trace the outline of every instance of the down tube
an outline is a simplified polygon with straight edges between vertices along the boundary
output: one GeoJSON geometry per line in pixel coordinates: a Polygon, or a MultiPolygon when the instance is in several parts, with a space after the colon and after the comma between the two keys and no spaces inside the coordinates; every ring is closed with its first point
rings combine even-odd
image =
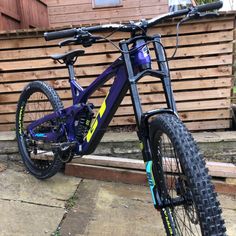
{"type": "Polygon", "coordinates": [[[119,106],[129,87],[129,82],[127,77],[127,73],[124,66],[122,65],[118,70],[116,76],[116,77],[112,85],[97,114],[86,137],[82,146],[82,154],[85,155],[92,153],[96,148],[104,134],[108,125],[113,117],[114,114],[119,106]]]}

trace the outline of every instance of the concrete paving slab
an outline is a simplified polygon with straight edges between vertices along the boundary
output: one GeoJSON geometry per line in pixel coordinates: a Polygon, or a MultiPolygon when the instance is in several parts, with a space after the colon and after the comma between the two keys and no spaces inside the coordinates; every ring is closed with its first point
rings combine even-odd
{"type": "MultiPolygon", "coordinates": [[[[105,182],[93,180],[83,180],[80,185],[76,194],[78,201],[71,211],[67,215],[61,226],[61,235],[64,236],[70,235],[81,236],[106,236],[115,235],[124,236],[128,235],[137,236],[152,236],[156,235],[161,236],[167,235],[164,232],[160,214],[153,208],[150,193],[148,187],[118,183],[105,182]]],[[[220,195],[220,200],[222,205],[224,218],[225,218],[228,236],[236,236],[236,201],[235,197],[226,196],[220,195]]]]}
{"type": "Polygon", "coordinates": [[[223,216],[225,220],[227,231],[227,235],[230,236],[235,236],[236,234],[236,211],[234,210],[226,209],[228,210],[223,209],[223,216]]]}
{"type": "Polygon", "coordinates": [[[4,163],[0,163],[0,172],[2,172],[6,170],[7,169],[7,165],[4,163]]]}
{"type": "Polygon", "coordinates": [[[31,175],[23,172],[18,172],[8,168],[5,172],[0,172],[0,199],[14,200],[33,203],[38,204],[60,207],[64,207],[64,201],[68,199],[73,195],[77,188],[77,187],[81,180],[78,178],[71,177],[67,177],[60,173],[51,178],[47,180],[42,181],[35,178],[31,175]]]}
{"type": "MultiPolygon", "coordinates": [[[[233,196],[227,195],[219,195],[218,198],[221,204],[223,209],[225,210],[229,209],[227,210],[234,210],[235,212],[235,216],[236,214],[236,197],[234,194],[233,196]]],[[[236,224],[236,221],[235,222],[236,224]]]]}
{"type": "MultiPolygon", "coordinates": [[[[123,236],[129,235],[136,236],[164,236],[165,234],[159,213],[153,208],[149,187],[93,180],[81,180],[77,178],[65,176],[59,173],[54,177],[45,181],[39,181],[32,176],[24,172],[22,168],[16,165],[10,169],[8,164],[8,169],[0,173],[0,236],[49,236],[56,230],[63,218],[59,236],[108,236],[112,235],[123,236]],[[72,208],[66,216],[64,207],[67,199],[74,195],[76,190],[76,193],[71,203],[72,208]]],[[[220,199],[226,224],[228,236],[236,236],[236,197],[233,197],[220,195],[220,199]]]]}
{"type": "Polygon", "coordinates": [[[77,193],[78,201],[77,205],[69,212],[62,225],[60,231],[62,236],[73,235],[80,236],[78,235],[95,236],[100,235],[107,236],[116,235],[123,236],[130,235],[134,236],[153,235],[165,235],[159,214],[153,209],[151,198],[148,188],[143,186],[122,184],[123,183],[115,183],[92,180],[83,180],[79,186],[77,193]],[[153,219],[155,222],[153,225],[153,219]]]}
{"type": "Polygon", "coordinates": [[[234,196],[220,195],[219,198],[223,212],[223,217],[224,217],[227,229],[227,232],[228,236],[235,236],[236,234],[236,196],[234,196]]]}
{"type": "Polygon", "coordinates": [[[63,208],[45,206],[26,203],[15,201],[0,200],[0,235],[3,236],[49,236],[55,231],[61,220],[65,212],[63,208]]]}
{"type": "Polygon", "coordinates": [[[0,236],[49,236],[57,229],[66,212],[65,206],[69,198],[73,196],[81,180],[81,179],[73,177],[67,177],[60,173],[59,173],[50,179],[42,181],[38,180],[31,175],[25,172],[23,166],[19,163],[15,164],[11,163],[7,163],[7,169],[0,173],[0,236]]]}
{"type": "Polygon", "coordinates": [[[120,184],[114,186],[112,182],[107,184],[101,184],[98,194],[94,212],[92,220],[89,223],[87,229],[86,227],[85,235],[101,235],[105,236],[116,235],[124,236],[131,235],[135,236],[152,235],[161,235],[165,235],[162,225],[161,219],[159,215],[153,208],[150,195],[147,188],[143,188],[140,186],[127,186],[120,184]]]}

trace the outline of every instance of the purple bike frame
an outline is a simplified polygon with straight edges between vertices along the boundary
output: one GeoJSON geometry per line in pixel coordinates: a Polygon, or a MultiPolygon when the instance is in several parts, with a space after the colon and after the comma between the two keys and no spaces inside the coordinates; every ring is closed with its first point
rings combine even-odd
{"type": "Polygon", "coordinates": [[[176,112],[176,108],[175,103],[170,85],[169,70],[165,57],[164,50],[157,41],[161,38],[157,35],[152,38],[153,43],[157,60],[160,70],[151,70],[151,60],[144,36],[138,36],[126,41],[121,41],[120,46],[125,53],[114,62],[85,89],[82,88],[77,82],[75,78],[73,63],[67,64],[69,72],[70,83],[73,101],[73,105],[69,107],[45,116],[31,123],[27,128],[28,131],[34,140],[41,140],[45,142],[60,142],[61,137],[66,136],[69,143],[75,143],[75,150],[76,154],[81,155],[89,154],[94,151],[105,132],[113,116],[129,88],[133,104],[136,121],[139,129],[140,129],[142,124],[146,123],[145,119],[162,111],[155,110],[148,113],[143,114],[136,84],[140,78],[146,75],[149,75],[160,78],[162,81],[167,103],[167,107],[170,111],[176,112]],[[82,143],[78,142],[76,138],[75,119],[83,110],[87,104],[88,100],[94,92],[108,81],[111,77],[115,77],[114,81],[95,118],[92,123],[90,128],[82,143]],[[33,132],[36,127],[45,122],[54,120],[61,121],[59,130],[45,134],[33,132]],[[129,43],[133,45],[130,53],[128,47],[129,43]]]}
{"type": "MultiPolygon", "coordinates": [[[[114,114],[126,93],[129,87],[129,82],[127,78],[127,73],[124,65],[121,58],[118,58],[115,62],[110,65],[105,71],[94,80],[92,84],[85,89],[82,88],[72,76],[70,82],[73,100],[73,105],[69,107],[64,109],[45,116],[44,117],[33,122],[27,127],[28,131],[35,140],[42,140],[48,142],[59,140],[66,132],[68,137],[69,142],[76,142],[76,136],[74,128],[74,120],[77,115],[82,111],[88,100],[91,95],[100,87],[107,81],[115,75],[114,81],[104,101],[102,106],[103,112],[99,111],[89,131],[90,136],[85,138],[83,144],[77,143],[76,148],[76,153],[81,155],[87,154],[93,152],[102,137],[114,114]],[[50,120],[61,119],[66,118],[66,122],[63,126],[63,123],[59,131],[43,134],[34,133],[34,129],[41,124],[46,122],[50,120]]],[[[74,73],[69,66],[70,75],[74,73]]]]}

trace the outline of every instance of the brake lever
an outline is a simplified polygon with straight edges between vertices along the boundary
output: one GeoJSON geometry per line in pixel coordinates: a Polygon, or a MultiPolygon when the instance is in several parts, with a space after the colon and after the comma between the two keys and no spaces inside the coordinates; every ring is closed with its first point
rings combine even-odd
{"type": "Polygon", "coordinates": [[[73,38],[67,39],[63,41],[59,42],[58,46],[59,44],[59,48],[60,47],[67,45],[74,44],[83,44],[84,40],[85,39],[90,37],[92,35],[88,32],[84,31],[81,29],[78,35],[77,35],[73,38]]]}
{"type": "Polygon", "coordinates": [[[65,46],[71,44],[76,44],[77,40],[76,38],[74,39],[70,39],[64,40],[58,43],[59,47],[65,46]]]}
{"type": "Polygon", "coordinates": [[[88,32],[82,32],[84,33],[76,36],[74,37],[76,38],[73,38],[67,39],[58,43],[59,47],[60,47],[72,44],[74,45],[79,44],[83,45],[85,47],[89,47],[95,42],[97,41],[95,40],[102,39],[102,37],[98,36],[93,36],[88,32]]]}
{"type": "Polygon", "coordinates": [[[201,12],[200,17],[208,18],[217,17],[219,16],[219,13],[216,13],[212,12],[210,13],[202,13],[201,12]]]}
{"type": "Polygon", "coordinates": [[[185,18],[183,18],[182,22],[185,22],[192,19],[205,18],[210,18],[219,16],[219,13],[212,12],[208,13],[210,12],[206,13],[201,13],[197,11],[193,8],[188,14],[185,18]]]}

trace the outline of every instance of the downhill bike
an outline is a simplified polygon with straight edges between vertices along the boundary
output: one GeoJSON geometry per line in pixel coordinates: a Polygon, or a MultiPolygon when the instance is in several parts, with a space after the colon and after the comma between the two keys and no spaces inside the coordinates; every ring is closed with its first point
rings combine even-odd
{"type": "Polygon", "coordinates": [[[129,89],[133,105],[137,126],[137,134],[140,141],[144,161],[146,165],[146,172],[154,207],[160,212],[167,235],[202,235],[221,236],[226,235],[224,221],[221,216],[221,210],[204,161],[193,138],[183,123],[179,120],[171,86],[170,75],[166,54],[159,35],[147,36],[147,29],[159,23],[163,20],[175,17],[185,16],[180,22],[197,18],[217,15],[206,11],[222,8],[222,1],[181,10],[148,20],[126,24],[109,24],[96,26],[84,27],[44,33],[45,40],[50,40],[62,38],[70,38],[61,42],[60,45],[79,44],[87,48],[100,40],[108,40],[107,37],[94,35],[93,32],[111,31],[115,32],[120,31],[131,33],[131,38],[120,41],[119,46],[121,56],[113,63],[86,88],[82,88],[75,79],[74,63],[78,57],[84,54],[84,50],[76,50],[63,54],[52,55],[52,58],[66,64],[69,72],[69,80],[74,104],[65,109],[57,93],[52,87],[41,81],[35,81],[28,84],[22,92],[18,104],[16,115],[16,133],[19,150],[24,163],[31,174],[40,179],[46,179],[57,173],[62,167],[64,163],[71,161],[74,155],[87,155],[94,151],[119,105],[129,89]],[[138,80],[147,75],[159,78],[162,84],[166,100],[167,108],[143,112],[137,87],[138,80]],[[106,97],[95,117],[94,115],[94,106],[88,101],[91,95],[106,82],[113,77],[115,78],[106,97]],[[152,62],[149,51],[149,44],[151,44],[155,53],[158,69],[152,69],[152,62]]]}

